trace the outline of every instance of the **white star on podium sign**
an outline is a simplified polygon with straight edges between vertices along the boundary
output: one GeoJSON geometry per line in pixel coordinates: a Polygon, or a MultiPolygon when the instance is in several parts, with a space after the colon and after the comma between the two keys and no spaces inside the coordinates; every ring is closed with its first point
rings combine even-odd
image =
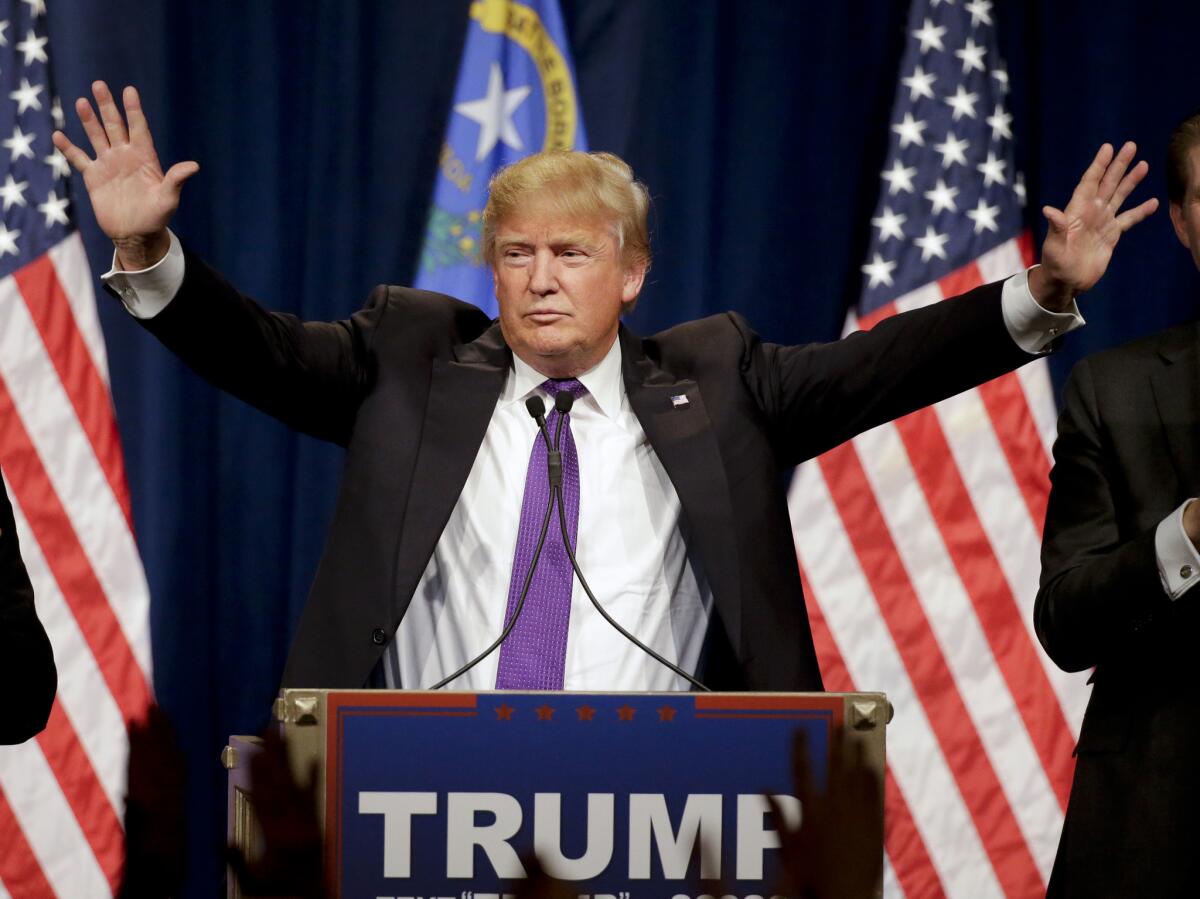
{"type": "Polygon", "coordinates": [[[505,89],[503,72],[499,63],[492,62],[486,96],[477,100],[459,103],[454,110],[481,125],[475,160],[481,161],[488,155],[499,141],[520,152],[525,148],[511,116],[532,91],[529,85],[510,89],[505,89]]]}

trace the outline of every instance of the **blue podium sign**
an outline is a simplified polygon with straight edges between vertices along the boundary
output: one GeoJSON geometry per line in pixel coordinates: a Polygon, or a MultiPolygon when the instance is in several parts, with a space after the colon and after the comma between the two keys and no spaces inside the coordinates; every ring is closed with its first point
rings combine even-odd
{"type": "MultiPolygon", "coordinates": [[[[518,888],[533,851],[550,874],[579,886],[579,896],[619,899],[681,899],[698,895],[700,878],[720,880],[735,897],[768,897],[779,876],[779,835],[763,794],[774,793],[791,827],[803,817],[792,783],[791,754],[796,731],[806,732],[815,786],[824,788],[828,747],[847,715],[847,697],[834,694],[661,694],[328,692],[319,713],[324,732],[326,848],[341,898],[450,897],[457,899],[499,899],[518,888]]],[[[882,766],[882,719],[875,735],[882,766]]]]}

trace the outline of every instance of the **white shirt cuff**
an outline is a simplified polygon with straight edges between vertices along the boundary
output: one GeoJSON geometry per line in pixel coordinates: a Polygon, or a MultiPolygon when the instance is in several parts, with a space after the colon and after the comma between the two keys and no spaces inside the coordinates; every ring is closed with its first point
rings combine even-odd
{"type": "Polygon", "coordinates": [[[135,271],[119,270],[115,250],[110,270],[101,276],[102,281],[116,291],[127,311],[136,318],[143,319],[153,318],[168,305],[180,288],[184,277],[185,262],[181,245],[174,233],[168,230],[170,241],[169,251],[159,262],[148,268],[135,271]]]}
{"type": "Polygon", "coordinates": [[[1183,512],[1192,500],[1188,500],[1160,522],[1155,531],[1155,547],[1158,572],[1165,591],[1172,599],[1177,599],[1193,587],[1200,579],[1200,554],[1187,536],[1183,526],[1183,512]]]}
{"type": "Polygon", "coordinates": [[[1047,310],[1037,303],[1028,287],[1028,270],[1009,277],[1002,287],[1002,310],[1005,323],[1010,335],[1020,348],[1034,355],[1048,353],[1051,342],[1086,323],[1073,299],[1070,311],[1058,313],[1047,310]]]}

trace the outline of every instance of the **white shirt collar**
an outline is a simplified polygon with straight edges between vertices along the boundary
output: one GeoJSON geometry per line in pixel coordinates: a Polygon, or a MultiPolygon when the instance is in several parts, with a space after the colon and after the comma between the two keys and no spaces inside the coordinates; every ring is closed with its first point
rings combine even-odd
{"type": "MultiPolygon", "coordinates": [[[[577,376],[578,380],[588,389],[588,396],[602,414],[611,419],[616,420],[625,393],[622,375],[622,356],[619,337],[603,358],[596,366],[577,376]]],[[[535,392],[541,392],[543,398],[550,399],[549,395],[539,389],[548,378],[533,368],[513,353],[513,371],[508,379],[501,399],[501,403],[522,402],[535,392]]]]}

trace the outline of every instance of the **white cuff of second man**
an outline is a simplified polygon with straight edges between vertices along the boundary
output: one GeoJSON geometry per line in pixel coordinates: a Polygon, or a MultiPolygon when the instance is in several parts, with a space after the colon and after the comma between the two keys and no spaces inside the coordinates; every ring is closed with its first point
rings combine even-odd
{"type": "Polygon", "coordinates": [[[1165,592],[1173,599],[1177,599],[1193,587],[1200,579],[1200,554],[1187,536],[1183,524],[1183,515],[1186,508],[1193,500],[1189,499],[1159,523],[1155,533],[1155,546],[1158,571],[1165,592]]]}

